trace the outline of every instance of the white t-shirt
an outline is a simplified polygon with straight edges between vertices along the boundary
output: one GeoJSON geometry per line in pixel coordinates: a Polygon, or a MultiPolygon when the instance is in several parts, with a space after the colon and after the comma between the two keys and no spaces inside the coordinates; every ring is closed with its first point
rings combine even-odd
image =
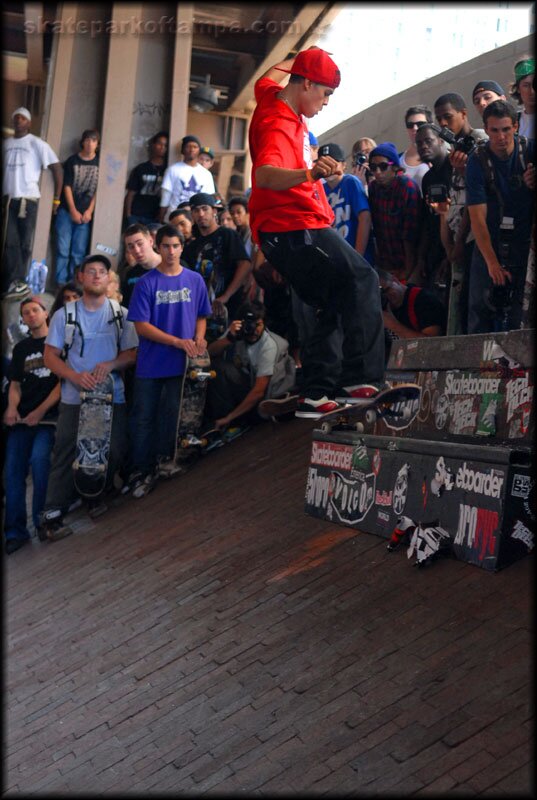
{"type": "Polygon", "coordinates": [[[21,138],[10,137],[4,140],[4,157],[3,194],[16,198],[40,198],[39,182],[41,171],[50,165],[60,161],[50,146],[42,139],[32,134],[28,134],[21,138]]]}
{"type": "Polygon", "coordinates": [[[200,192],[215,194],[215,187],[213,177],[209,170],[199,164],[192,166],[184,162],[177,162],[166,169],[161,186],[161,207],[169,207],[174,210],[179,203],[188,201],[193,195],[200,192]]]}
{"type": "Polygon", "coordinates": [[[525,110],[521,114],[519,122],[519,134],[532,139],[534,138],[534,114],[528,114],[525,110]]]}
{"type": "Polygon", "coordinates": [[[425,163],[422,163],[415,166],[407,164],[404,157],[404,153],[399,156],[401,167],[404,169],[405,175],[414,180],[418,187],[421,195],[422,191],[421,186],[423,176],[429,169],[429,165],[425,163]]]}

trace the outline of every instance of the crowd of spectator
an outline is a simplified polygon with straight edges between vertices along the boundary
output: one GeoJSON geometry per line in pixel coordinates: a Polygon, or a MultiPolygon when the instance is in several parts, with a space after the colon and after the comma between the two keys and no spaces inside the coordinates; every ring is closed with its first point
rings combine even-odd
{"type": "MultiPolygon", "coordinates": [[[[88,253],[99,171],[99,130],[83,130],[77,150],[62,165],[47,143],[30,133],[31,113],[23,107],[13,111],[14,136],[4,141],[3,299],[17,302],[27,335],[13,348],[4,400],[6,438],[6,553],[14,552],[30,539],[25,504],[26,477],[31,466],[33,482],[32,520],[40,538],[54,541],[72,532],[62,519],[77,500],[72,474],[81,390],[91,390],[110,374],[114,381],[114,410],[107,492],[119,484],[140,498],[154,487],[161,465],[173,458],[182,384],[188,358],[209,351],[218,375],[208,394],[204,424],[219,428],[256,422],[261,401],[306,395],[321,374],[328,376],[327,364],[345,363],[359,326],[371,339],[377,372],[383,326],[385,362],[393,339],[509,330],[520,327],[534,212],[534,57],[526,56],[516,63],[508,93],[494,80],[479,81],[471,98],[484,127],[471,128],[466,100],[455,91],[440,95],[431,107],[416,103],[403,116],[409,142],[402,152],[392,143],[361,136],[348,153],[336,142],[319,145],[311,132],[304,140],[305,181],[318,186],[331,232],[308,231],[311,249],[295,247],[292,234],[265,234],[256,205],[257,231],[250,226],[251,190],[223,201],[214,180],[215,152],[192,134],[181,139],[181,160],[166,166],[169,135],[160,130],[148,141],[148,159],[132,168],[126,187],[120,264],[116,273],[106,255],[88,253]],[[49,167],[54,181],[53,217],[56,297],[49,314],[41,294],[32,293],[27,280],[38,201],[40,172],[49,167]],[[327,311],[320,272],[312,272],[309,287],[301,275],[314,247],[344,262],[353,290],[327,311]],[[364,321],[382,308],[379,332],[364,321]],[[370,295],[372,274],[375,303],[363,302],[370,295]]],[[[286,102],[289,128],[304,126],[304,118],[292,109],[307,73],[292,72],[286,102]]],[[[266,190],[276,197],[285,186],[263,167],[255,192],[266,190]]],[[[255,90],[258,101],[279,89],[266,75],[255,90]]],[[[271,149],[260,139],[251,145],[258,159],[271,149]]],[[[302,403],[316,415],[325,396],[302,403]]],[[[279,213],[292,219],[294,207],[282,204],[279,213]]],[[[328,276],[332,261],[315,262],[328,276]]],[[[381,386],[381,374],[369,379],[381,386]]]]}

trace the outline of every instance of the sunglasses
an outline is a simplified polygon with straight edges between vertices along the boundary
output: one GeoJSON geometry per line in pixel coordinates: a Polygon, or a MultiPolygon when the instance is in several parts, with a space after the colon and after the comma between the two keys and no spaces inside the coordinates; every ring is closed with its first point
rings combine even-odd
{"type": "Polygon", "coordinates": [[[407,121],[405,124],[407,129],[411,129],[415,127],[419,128],[425,124],[426,124],[426,121],[422,121],[414,122],[407,121]]]}
{"type": "Polygon", "coordinates": [[[375,172],[377,170],[384,172],[391,166],[392,166],[394,162],[383,162],[379,163],[371,164],[370,165],[369,167],[371,172],[375,172]]]}

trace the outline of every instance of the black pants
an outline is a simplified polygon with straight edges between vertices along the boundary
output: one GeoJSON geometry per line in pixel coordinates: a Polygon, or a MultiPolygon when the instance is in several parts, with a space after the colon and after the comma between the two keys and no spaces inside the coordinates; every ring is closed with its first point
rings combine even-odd
{"type": "Polygon", "coordinates": [[[317,398],[324,395],[334,396],[340,388],[366,382],[384,380],[384,334],[378,277],[371,265],[361,256],[332,228],[323,228],[282,233],[260,233],[261,247],[266,258],[286,279],[303,302],[318,309],[314,327],[302,349],[303,392],[307,397],[317,398]],[[343,331],[342,353],[337,345],[338,337],[333,335],[338,326],[338,314],[343,331]]]}
{"type": "Polygon", "coordinates": [[[12,281],[25,279],[28,271],[33,243],[37,213],[38,203],[31,200],[24,200],[20,198],[11,198],[9,204],[3,270],[1,287],[2,291],[6,291],[12,281]]]}

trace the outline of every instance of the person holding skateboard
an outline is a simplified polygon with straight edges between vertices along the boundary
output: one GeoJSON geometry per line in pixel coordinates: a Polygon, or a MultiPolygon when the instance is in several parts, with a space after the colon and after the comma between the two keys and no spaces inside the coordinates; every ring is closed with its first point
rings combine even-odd
{"type": "Polygon", "coordinates": [[[331,227],[334,216],[319,180],[341,172],[341,165],[327,154],[312,163],[309,134],[304,118],[312,118],[324,108],[340,82],[339,68],[324,50],[314,47],[298,53],[295,59],[282,62],[269,69],[255,84],[257,106],[250,125],[249,142],[252,161],[252,190],[249,202],[250,218],[253,239],[261,248],[266,258],[291,285],[301,300],[319,310],[314,330],[304,345],[302,355],[303,389],[295,415],[315,419],[338,406],[334,398],[352,402],[379,391],[384,381],[384,339],[378,282],[373,267],[331,227]],[[334,350],[332,334],[340,317],[344,335],[342,354],[334,350]],[[289,83],[283,89],[275,79],[281,72],[290,73],[289,83]]]}
{"type": "Polygon", "coordinates": [[[114,475],[123,460],[127,437],[127,421],[123,380],[120,373],[135,362],[138,340],[133,324],[125,319],[128,311],[106,298],[111,264],[106,255],[88,255],[78,267],[78,279],[83,291],[81,299],[68,304],[57,311],[51,321],[45,344],[44,358],[45,366],[61,379],[61,398],[56,439],[52,455],[52,463],[42,521],[43,534],[40,538],[52,541],[63,538],[73,531],[63,523],[63,517],[76,497],[72,465],[75,458],[80,407],[80,391],[95,389],[109,374],[114,378],[114,406],[107,477],[107,487],[111,486],[114,475]]]}
{"type": "Polygon", "coordinates": [[[8,375],[9,380],[8,403],[3,420],[7,428],[5,473],[7,477],[5,496],[5,553],[11,554],[30,541],[30,534],[27,528],[26,495],[26,481],[30,465],[32,470],[33,495],[32,500],[32,517],[36,530],[41,526],[40,515],[44,507],[50,466],[50,456],[53,446],[60,394],[60,386],[57,378],[44,364],[43,356],[46,336],[48,332],[48,314],[41,297],[35,296],[21,301],[20,310],[23,321],[29,329],[30,335],[15,345],[8,375]]]}
{"type": "Polygon", "coordinates": [[[180,261],[184,236],[169,222],[158,229],[155,241],[162,261],[136,283],[129,306],[128,319],[133,322],[140,339],[134,385],[131,434],[131,457],[133,472],[128,482],[135,497],[142,497],[153,489],[157,478],[156,467],[158,458],[172,458],[174,451],[181,394],[187,356],[202,355],[208,346],[205,339],[206,319],[212,311],[204,281],[201,275],[182,266],[180,261]]]}

